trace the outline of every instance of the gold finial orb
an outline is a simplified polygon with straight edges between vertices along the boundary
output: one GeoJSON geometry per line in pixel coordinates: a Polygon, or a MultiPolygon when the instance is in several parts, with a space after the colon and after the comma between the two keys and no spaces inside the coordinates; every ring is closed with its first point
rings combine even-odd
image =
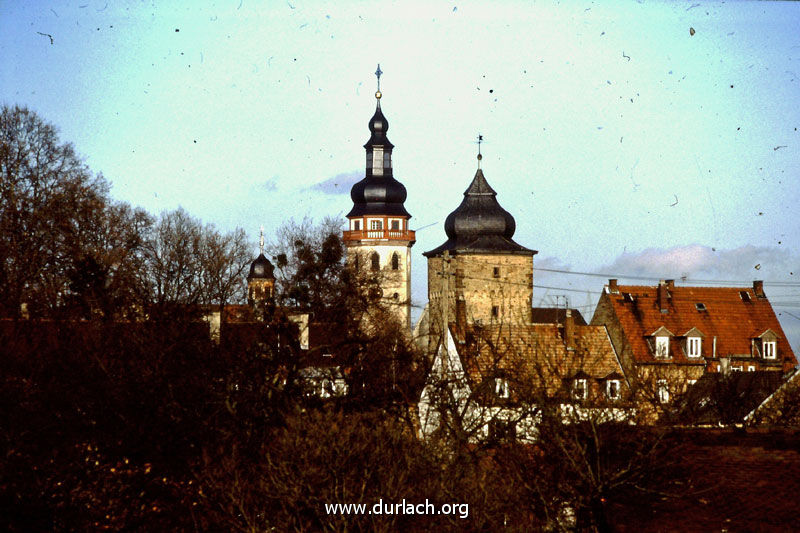
{"type": "Polygon", "coordinates": [[[480,153],[477,156],[477,158],[480,162],[482,159],[482,155],[480,153]]]}
{"type": "Polygon", "coordinates": [[[380,91],[376,91],[375,95],[376,99],[380,99],[382,97],[382,93],[380,91]]]}

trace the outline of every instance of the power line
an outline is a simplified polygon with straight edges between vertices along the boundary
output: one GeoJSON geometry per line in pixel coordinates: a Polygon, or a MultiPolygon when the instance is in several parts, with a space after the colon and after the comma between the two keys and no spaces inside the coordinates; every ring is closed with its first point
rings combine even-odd
{"type": "MultiPolygon", "coordinates": [[[[559,270],[560,269],[534,268],[534,271],[548,272],[575,275],[598,277],[609,279],[631,279],[651,281],[660,281],[663,277],[642,276],[619,274],[599,273],[559,270]]],[[[682,277],[676,277],[675,280],[682,282],[720,284],[750,285],[753,281],[739,280],[714,280],[694,279],[682,277]]],[[[768,281],[764,281],[765,285],[783,286],[792,287],[800,287],[800,282],[768,281]]]]}

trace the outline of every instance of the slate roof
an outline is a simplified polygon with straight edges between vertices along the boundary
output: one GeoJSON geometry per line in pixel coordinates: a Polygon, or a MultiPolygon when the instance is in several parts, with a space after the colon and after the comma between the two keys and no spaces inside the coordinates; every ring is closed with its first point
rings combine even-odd
{"type": "Polygon", "coordinates": [[[615,379],[624,379],[605,326],[574,326],[574,349],[568,349],[564,339],[564,328],[551,324],[468,326],[462,331],[452,323],[451,332],[456,343],[460,358],[471,382],[475,385],[494,377],[508,376],[510,380],[531,380],[529,384],[552,396],[562,389],[565,380],[570,380],[581,373],[594,380],[615,379]]]}
{"type": "Polygon", "coordinates": [[[484,176],[482,170],[478,169],[471,184],[464,193],[464,198],[459,206],[447,216],[445,223],[445,230],[448,240],[438,247],[422,254],[427,257],[440,256],[445,250],[454,253],[471,253],[533,255],[537,253],[518,244],[512,238],[516,228],[513,216],[500,206],[496,198],[497,193],[489,185],[484,176]]]}
{"type": "MultiPolygon", "coordinates": [[[[775,361],[787,370],[797,363],[789,343],[767,298],[757,296],[752,288],[728,287],[690,287],[682,286],[669,289],[665,307],[666,313],[661,313],[658,301],[658,287],[648,286],[618,286],[618,293],[604,292],[602,298],[608,298],[631,347],[635,361],[641,363],[658,362],[647,339],[662,326],[676,336],[683,336],[694,327],[705,335],[702,344],[702,358],[711,358],[713,354],[713,338],[716,337],[716,357],[740,356],[751,358],[751,340],[757,338],[768,330],[772,330],[777,336],[778,357],[775,361]],[[697,304],[703,304],[704,310],[698,310],[697,304]]],[[[679,342],[670,342],[670,362],[685,363],[698,362],[698,358],[688,358],[679,342]]]]}

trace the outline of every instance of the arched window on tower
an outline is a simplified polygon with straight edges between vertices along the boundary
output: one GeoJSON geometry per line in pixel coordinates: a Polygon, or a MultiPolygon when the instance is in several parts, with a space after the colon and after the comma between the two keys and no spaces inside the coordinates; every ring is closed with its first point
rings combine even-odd
{"type": "Polygon", "coordinates": [[[371,256],[371,268],[374,272],[375,271],[379,270],[380,266],[380,261],[379,256],[377,252],[373,252],[371,256]]]}
{"type": "Polygon", "coordinates": [[[396,252],[392,254],[391,265],[392,270],[399,270],[399,257],[397,253],[396,252]]]}

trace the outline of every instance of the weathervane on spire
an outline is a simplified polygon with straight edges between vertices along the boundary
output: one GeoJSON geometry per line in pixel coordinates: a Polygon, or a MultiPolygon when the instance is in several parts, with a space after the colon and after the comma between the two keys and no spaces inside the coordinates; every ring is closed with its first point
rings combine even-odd
{"type": "Polygon", "coordinates": [[[383,73],[380,68],[380,64],[378,63],[377,69],[375,73],[375,74],[377,78],[377,85],[376,98],[379,99],[381,98],[380,83],[380,78],[383,73]]]}
{"type": "Polygon", "coordinates": [[[260,254],[264,255],[263,254],[264,250],[264,241],[263,228],[263,224],[260,228],[260,254]]]}
{"type": "Polygon", "coordinates": [[[480,170],[480,163],[482,159],[481,150],[481,144],[483,140],[483,136],[479,132],[477,141],[478,147],[478,153],[477,157],[478,163],[478,167],[480,170]]]}

